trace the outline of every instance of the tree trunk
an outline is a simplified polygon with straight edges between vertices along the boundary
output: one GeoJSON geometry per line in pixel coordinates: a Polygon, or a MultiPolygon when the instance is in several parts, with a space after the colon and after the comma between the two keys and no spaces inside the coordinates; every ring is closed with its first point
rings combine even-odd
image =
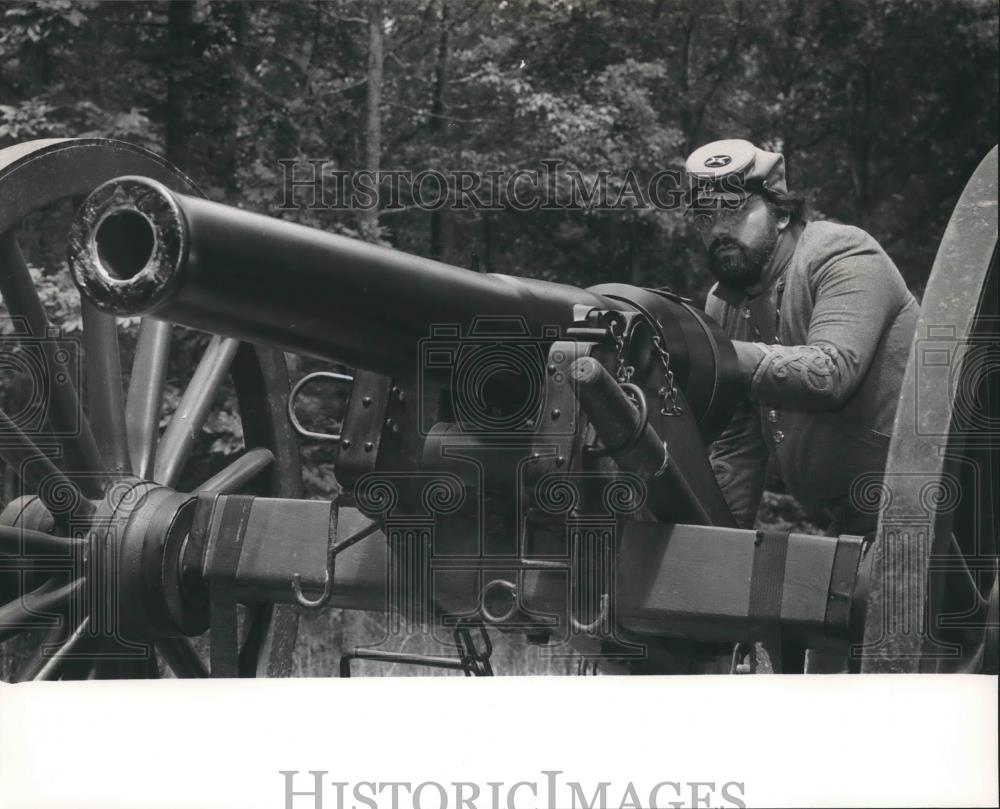
{"type": "Polygon", "coordinates": [[[225,119],[220,146],[225,150],[219,165],[223,168],[224,174],[223,179],[231,193],[235,193],[239,191],[238,172],[242,163],[241,144],[239,134],[242,126],[246,123],[247,111],[247,102],[245,84],[241,76],[241,71],[252,72],[253,62],[248,45],[250,34],[249,10],[247,4],[237,3],[227,7],[231,14],[230,25],[233,37],[231,59],[227,78],[230,86],[230,113],[225,119]]]}
{"type": "Polygon", "coordinates": [[[627,232],[627,237],[628,273],[629,283],[634,286],[641,286],[642,276],[642,268],[641,264],[638,260],[638,242],[639,236],[637,223],[633,214],[628,217],[627,232]]]}
{"type": "MultiPolygon", "coordinates": [[[[368,0],[368,34],[369,42],[367,62],[366,124],[365,149],[365,169],[377,176],[381,166],[382,134],[381,107],[381,95],[383,80],[384,54],[384,11],[383,0],[368,0]]],[[[361,231],[366,239],[375,240],[378,234],[379,218],[379,205],[377,199],[374,206],[362,213],[361,231]]]]}
{"type": "MultiPolygon", "coordinates": [[[[447,0],[441,0],[440,11],[440,26],[435,70],[434,93],[432,101],[432,115],[429,125],[430,130],[434,135],[434,143],[440,142],[440,137],[445,131],[444,118],[446,107],[445,95],[448,79],[449,45],[448,9],[447,0]]],[[[448,223],[446,213],[447,206],[431,211],[430,224],[430,253],[433,258],[445,259],[448,223]]]]}
{"type": "Polygon", "coordinates": [[[193,52],[195,21],[195,0],[171,0],[167,13],[167,48],[168,52],[166,92],[165,149],[167,160],[183,170],[189,170],[189,148],[193,122],[191,118],[191,73],[189,69],[189,62],[193,52]]]}
{"type": "Polygon", "coordinates": [[[682,38],[680,72],[680,107],[679,114],[682,132],[684,140],[683,151],[685,156],[691,153],[694,147],[693,106],[691,83],[691,67],[695,19],[693,13],[689,12],[681,24],[682,38]]]}

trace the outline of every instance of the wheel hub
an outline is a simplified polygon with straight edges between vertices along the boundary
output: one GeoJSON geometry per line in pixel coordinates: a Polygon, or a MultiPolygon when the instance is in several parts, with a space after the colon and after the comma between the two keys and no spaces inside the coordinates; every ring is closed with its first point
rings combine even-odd
{"type": "MultiPolygon", "coordinates": [[[[207,627],[207,601],[198,585],[200,569],[195,549],[188,539],[197,498],[149,481],[127,476],[112,483],[101,501],[89,501],[93,507],[82,512],[88,516],[70,516],[63,527],[73,536],[86,540],[80,560],[68,564],[81,564],[88,583],[83,595],[91,617],[92,630],[132,641],[201,634],[207,627]]],[[[0,514],[0,524],[26,529],[50,534],[59,522],[36,496],[30,495],[13,500],[0,514]]]]}

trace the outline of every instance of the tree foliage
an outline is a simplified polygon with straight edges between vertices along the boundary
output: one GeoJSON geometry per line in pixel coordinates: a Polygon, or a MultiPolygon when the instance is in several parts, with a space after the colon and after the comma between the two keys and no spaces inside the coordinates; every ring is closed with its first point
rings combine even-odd
{"type": "MultiPolygon", "coordinates": [[[[978,160],[997,140],[997,6],[993,1],[841,0],[834,2],[727,0],[721,2],[534,0],[386,0],[382,5],[385,55],[381,94],[383,168],[495,170],[537,167],[542,159],[558,159],[584,172],[637,173],[641,178],[682,162],[688,149],[717,136],[745,137],[785,152],[792,185],[812,193],[818,213],[866,226],[883,241],[919,292],[952,203],[978,160]]],[[[95,135],[123,138],[151,147],[181,165],[213,197],[273,214],[283,192],[279,159],[321,159],[346,170],[364,167],[369,6],[361,0],[279,3],[192,2],[98,3],[87,0],[6,3],[0,43],[0,146],[35,137],[95,135]]],[[[677,211],[447,212],[441,254],[462,265],[475,253],[493,270],[587,283],[611,278],[668,284],[696,294],[706,286],[700,256],[677,211]]],[[[413,253],[430,251],[430,213],[410,209],[381,215],[379,237],[413,253]]],[[[319,227],[355,233],[361,218],[354,212],[321,210],[283,213],[319,227]]]]}

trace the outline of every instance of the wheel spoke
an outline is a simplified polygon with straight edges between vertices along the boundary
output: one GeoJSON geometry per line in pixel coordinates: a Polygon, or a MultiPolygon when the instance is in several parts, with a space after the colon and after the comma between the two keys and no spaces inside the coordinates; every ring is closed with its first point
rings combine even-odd
{"type": "Polygon", "coordinates": [[[274,460],[273,452],[265,448],[254,448],[223,469],[199,487],[197,491],[210,492],[219,492],[223,494],[235,493],[271,466],[274,460]]]}
{"type": "Polygon", "coordinates": [[[171,327],[169,323],[146,317],[142,320],[126,402],[126,428],[133,471],[141,478],[149,478],[153,473],[153,466],[159,430],[159,421],[163,390],[167,371],[170,347],[171,327]]]}
{"type": "Polygon", "coordinates": [[[982,595],[976,578],[968,566],[965,555],[956,535],[952,532],[950,540],[950,551],[959,563],[958,571],[962,574],[969,592],[971,600],[975,602],[975,615],[985,612],[988,607],[988,599],[982,595]]]}
{"type": "Polygon", "coordinates": [[[85,299],[80,301],[84,328],[85,362],[87,378],[87,392],[90,420],[95,437],[101,448],[108,471],[119,474],[127,474],[131,469],[125,425],[125,416],[116,317],[101,312],[85,299]]]}
{"type": "Polygon", "coordinates": [[[0,552],[0,574],[19,573],[26,575],[50,575],[73,572],[67,560],[56,557],[31,557],[9,554],[0,552]]]}
{"type": "Polygon", "coordinates": [[[80,495],[80,491],[40,448],[32,441],[4,411],[0,408],[0,432],[5,437],[0,444],[0,456],[22,480],[38,492],[38,497],[54,516],[76,509],[77,513],[93,511],[93,505],[80,495]]]}
{"type": "Polygon", "coordinates": [[[208,678],[208,670],[187,638],[170,638],[156,642],[156,648],[176,677],[183,679],[190,678],[208,678]]]}
{"type": "Polygon", "coordinates": [[[268,632],[271,626],[274,609],[273,604],[259,604],[248,610],[247,618],[248,626],[243,644],[238,656],[238,669],[240,677],[253,677],[257,675],[261,660],[261,656],[266,644],[268,632]]]}
{"type": "Polygon", "coordinates": [[[28,335],[38,342],[45,357],[47,398],[43,411],[61,447],[68,467],[81,474],[81,484],[88,496],[99,496],[102,489],[103,460],[82,407],[71,373],[58,372],[59,367],[65,367],[72,358],[60,356],[65,352],[53,341],[48,320],[27,266],[13,233],[0,234],[0,292],[11,315],[22,319],[28,335]]]}
{"type": "Polygon", "coordinates": [[[76,579],[68,584],[54,589],[47,583],[14,601],[0,607],[0,642],[26,629],[38,626],[37,622],[42,616],[37,613],[51,613],[60,609],[79,593],[83,585],[83,579],[76,579]]]}
{"type": "MultiPolygon", "coordinates": [[[[40,668],[29,677],[23,678],[37,681],[58,679],[66,665],[81,648],[86,645],[86,631],[89,624],[89,617],[86,617],[67,640],[58,649],[55,653],[48,658],[40,668]]],[[[43,651],[45,643],[39,646],[39,651],[43,651]]]]}
{"type": "Polygon", "coordinates": [[[49,658],[45,653],[45,649],[57,648],[67,640],[65,621],[52,627],[39,642],[30,655],[19,668],[13,677],[12,682],[23,682],[33,680],[47,663],[49,658]]]}
{"type": "Polygon", "coordinates": [[[52,554],[56,559],[60,555],[68,556],[75,550],[84,546],[86,542],[82,539],[56,536],[42,532],[17,526],[0,526],[0,554],[52,554]]]}
{"type": "Polygon", "coordinates": [[[217,393],[229,370],[239,345],[238,340],[213,336],[186,390],[163,435],[157,453],[155,465],[154,480],[166,486],[175,486],[193,445],[206,420],[217,393]]]}

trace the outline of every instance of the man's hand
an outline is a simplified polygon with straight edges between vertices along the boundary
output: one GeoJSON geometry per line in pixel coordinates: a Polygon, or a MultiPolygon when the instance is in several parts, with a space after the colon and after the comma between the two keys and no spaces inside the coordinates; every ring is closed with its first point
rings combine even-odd
{"type": "Polygon", "coordinates": [[[749,395],[751,390],[751,383],[758,367],[766,355],[764,347],[760,344],[742,341],[732,341],[737,355],[739,371],[744,384],[744,392],[749,395]]]}

